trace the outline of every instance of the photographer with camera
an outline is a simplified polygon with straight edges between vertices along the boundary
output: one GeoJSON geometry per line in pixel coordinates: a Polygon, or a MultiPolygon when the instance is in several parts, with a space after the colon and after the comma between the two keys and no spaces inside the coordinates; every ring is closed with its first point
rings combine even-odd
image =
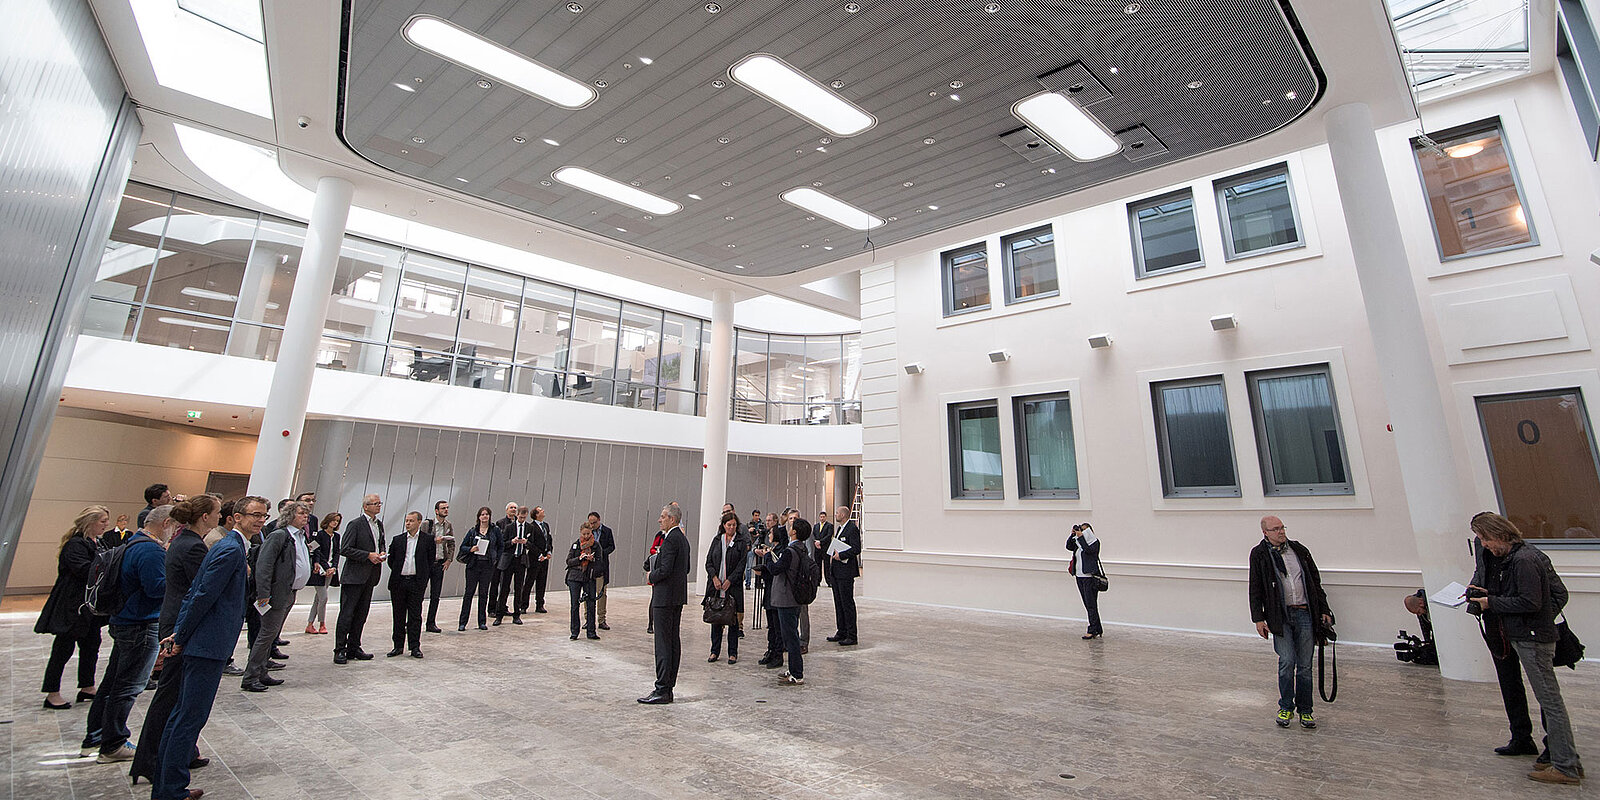
{"type": "Polygon", "coordinates": [[[1470,527],[1476,537],[1477,567],[1467,593],[1467,611],[1480,616],[1483,635],[1492,655],[1512,733],[1512,741],[1494,751],[1505,756],[1531,755],[1539,751],[1531,737],[1532,727],[1518,666],[1526,673],[1540,706],[1547,750],[1540,755],[1528,777],[1539,782],[1578,785],[1583,774],[1553,663],[1557,638],[1555,619],[1567,602],[1568,592],[1545,554],[1523,541],[1520,531],[1500,514],[1482,511],[1471,518],[1470,527]]]}
{"type": "Polygon", "coordinates": [[[1398,660],[1426,666],[1437,666],[1438,662],[1436,646],[1433,635],[1433,629],[1424,590],[1420,589],[1414,593],[1405,597],[1403,603],[1407,611],[1417,616],[1421,632],[1421,637],[1411,635],[1405,630],[1400,630],[1397,636],[1398,641],[1393,645],[1398,660]]]}

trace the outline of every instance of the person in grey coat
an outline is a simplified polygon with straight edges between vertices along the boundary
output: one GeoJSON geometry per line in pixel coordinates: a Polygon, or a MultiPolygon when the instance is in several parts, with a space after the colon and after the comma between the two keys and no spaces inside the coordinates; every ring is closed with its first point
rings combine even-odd
{"type": "Polygon", "coordinates": [[[255,594],[252,600],[261,616],[261,628],[252,647],[240,688],[252,692],[262,692],[284,681],[267,674],[273,647],[293,606],[296,591],[306,585],[311,576],[311,560],[306,538],[311,509],[304,502],[292,501],[285,506],[280,518],[280,524],[265,536],[255,563],[255,594]]]}
{"type": "Polygon", "coordinates": [[[804,681],[803,653],[799,629],[799,612],[804,606],[795,599],[792,583],[793,576],[803,570],[811,570],[810,557],[806,543],[811,534],[810,523],[797,516],[790,523],[788,529],[790,541],[773,560],[756,568],[767,576],[770,589],[770,605],[774,611],[788,661],[788,670],[780,674],[780,680],[787,685],[802,685],[804,681]]]}

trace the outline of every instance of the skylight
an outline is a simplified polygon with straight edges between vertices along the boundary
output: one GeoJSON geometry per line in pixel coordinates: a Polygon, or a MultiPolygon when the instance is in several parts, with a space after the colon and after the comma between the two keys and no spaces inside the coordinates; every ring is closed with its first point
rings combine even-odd
{"type": "Polygon", "coordinates": [[[1529,13],[1526,0],[1387,0],[1411,85],[1420,90],[1449,83],[1453,80],[1498,72],[1525,73],[1530,69],[1529,42],[1529,13]]]}
{"type": "MultiPolygon", "coordinates": [[[[180,7],[176,0],[130,0],[130,7],[157,82],[164,87],[268,119],[273,117],[264,45],[255,40],[244,38],[231,27],[180,7]]],[[[215,0],[200,6],[212,8],[233,4],[215,0]]],[[[229,18],[242,27],[249,27],[239,20],[244,14],[236,14],[229,18]]],[[[255,10],[259,29],[259,5],[255,10]]]]}

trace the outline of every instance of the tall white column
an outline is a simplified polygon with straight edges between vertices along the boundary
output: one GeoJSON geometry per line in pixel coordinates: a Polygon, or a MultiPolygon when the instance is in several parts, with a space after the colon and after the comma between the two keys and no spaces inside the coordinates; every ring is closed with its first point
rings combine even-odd
{"type": "Polygon", "coordinates": [[[270,503],[289,496],[315,369],[317,349],[320,341],[353,194],[353,184],[341,178],[324,177],[319,180],[310,223],[296,275],[293,293],[265,406],[248,489],[251,494],[267,498],[270,503]]]}
{"type": "Polygon", "coordinates": [[[717,530],[722,505],[727,501],[727,446],[730,421],[733,366],[733,325],[734,305],[732,289],[717,289],[712,292],[711,338],[707,372],[707,407],[705,419],[705,436],[697,553],[706,553],[717,530]]]}
{"type": "MultiPolygon", "coordinates": [[[[1473,512],[1459,483],[1450,436],[1445,421],[1446,411],[1425,333],[1418,296],[1368,107],[1358,102],[1331,109],[1324,121],[1341,201],[1385,395],[1425,588],[1430,596],[1452,581],[1466,582],[1473,572],[1468,521],[1473,512]]],[[[1481,682],[1494,677],[1474,621],[1463,611],[1434,607],[1433,621],[1443,677],[1481,682]]]]}

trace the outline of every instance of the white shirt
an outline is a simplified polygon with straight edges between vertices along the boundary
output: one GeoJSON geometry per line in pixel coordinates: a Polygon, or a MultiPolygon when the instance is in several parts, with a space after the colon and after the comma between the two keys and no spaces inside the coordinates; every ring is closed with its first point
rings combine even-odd
{"type": "Polygon", "coordinates": [[[305,587],[308,582],[311,571],[309,551],[305,537],[306,532],[289,526],[290,537],[295,547],[295,569],[294,576],[291,586],[292,590],[297,591],[305,587]]]}
{"type": "Polygon", "coordinates": [[[406,537],[405,553],[400,571],[401,576],[412,576],[416,575],[415,554],[417,544],[419,537],[418,533],[407,532],[406,537]]]}
{"type": "Polygon", "coordinates": [[[1090,577],[1095,574],[1086,570],[1084,554],[1087,547],[1094,544],[1098,541],[1091,530],[1085,530],[1079,536],[1079,549],[1073,552],[1073,567],[1072,574],[1076,577],[1090,577]]]}

